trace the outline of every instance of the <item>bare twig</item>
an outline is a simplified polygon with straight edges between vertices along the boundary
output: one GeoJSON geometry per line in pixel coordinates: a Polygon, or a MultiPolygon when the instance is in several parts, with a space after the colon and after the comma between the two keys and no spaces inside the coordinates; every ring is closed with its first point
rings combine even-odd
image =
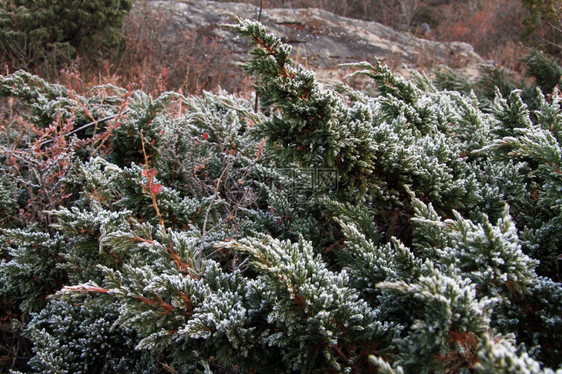
{"type": "Polygon", "coordinates": [[[202,228],[201,242],[197,260],[199,269],[202,264],[203,258],[203,252],[205,243],[205,239],[207,232],[207,225],[209,216],[212,208],[215,201],[219,195],[219,190],[225,175],[229,170],[231,170],[235,163],[240,157],[253,143],[250,143],[244,148],[238,152],[234,158],[226,165],[218,179],[215,185],[215,190],[210,203],[205,213],[205,216],[202,228]]]}
{"type": "Polygon", "coordinates": [[[149,174],[148,157],[145,149],[144,140],[143,134],[141,129],[140,135],[141,139],[142,150],[145,161],[145,169],[147,176],[149,179],[149,185],[147,189],[150,194],[152,199],[153,207],[154,208],[160,223],[164,236],[167,237],[167,232],[165,224],[162,216],[159,209],[156,199],[156,193],[151,185],[154,181],[150,180],[149,174]]]}
{"type": "MultiPolygon", "coordinates": [[[[65,135],[68,136],[74,134],[82,130],[87,128],[98,124],[115,118],[122,115],[126,114],[129,110],[130,109],[127,109],[114,115],[108,116],[98,120],[91,122],[71,131],[67,134],[65,135]]],[[[53,139],[49,139],[47,140],[42,142],[38,145],[42,146],[51,142],[55,140],[53,139]]]]}

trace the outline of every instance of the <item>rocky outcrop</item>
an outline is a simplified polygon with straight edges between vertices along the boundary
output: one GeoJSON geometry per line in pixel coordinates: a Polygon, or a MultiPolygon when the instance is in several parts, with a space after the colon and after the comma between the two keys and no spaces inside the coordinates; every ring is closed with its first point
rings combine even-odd
{"type": "MultiPolygon", "coordinates": [[[[400,69],[404,66],[420,70],[430,70],[439,65],[444,65],[468,75],[476,74],[478,65],[483,63],[482,58],[476,54],[469,44],[459,42],[447,43],[428,40],[395,31],[379,23],[346,18],[318,9],[263,9],[260,21],[284,41],[292,45],[295,59],[300,63],[308,66],[314,70],[321,79],[330,79],[341,74],[339,65],[343,63],[366,61],[372,61],[377,58],[393,69],[400,69]]],[[[259,7],[250,4],[236,3],[224,3],[202,0],[150,0],[145,3],[149,8],[167,14],[168,24],[160,37],[167,48],[174,48],[174,40],[186,29],[204,29],[216,36],[233,53],[229,58],[235,62],[244,61],[248,56],[248,43],[230,31],[220,27],[221,24],[233,22],[235,16],[252,19],[258,19],[259,7]]]]}

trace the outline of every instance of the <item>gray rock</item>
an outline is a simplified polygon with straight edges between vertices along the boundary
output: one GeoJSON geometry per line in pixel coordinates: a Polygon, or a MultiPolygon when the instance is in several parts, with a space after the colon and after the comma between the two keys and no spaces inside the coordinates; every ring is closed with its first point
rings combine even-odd
{"type": "MultiPolygon", "coordinates": [[[[418,38],[410,34],[398,32],[379,23],[348,18],[336,15],[320,9],[263,9],[260,21],[285,42],[293,46],[294,60],[312,68],[320,79],[330,80],[339,75],[339,65],[343,63],[366,61],[373,61],[375,57],[393,69],[400,70],[404,67],[425,71],[443,65],[468,75],[478,75],[477,65],[484,63],[483,59],[475,53],[471,45],[460,42],[439,42],[418,38]]],[[[148,0],[147,4],[150,8],[166,14],[169,18],[169,23],[159,36],[162,44],[174,49],[174,42],[186,29],[209,29],[233,53],[229,57],[234,63],[245,61],[248,57],[248,42],[229,30],[221,28],[221,24],[234,22],[234,16],[251,19],[258,19],[259,7],[250,4],[236,3],[222,3],[204,0],[148,0]]]]}

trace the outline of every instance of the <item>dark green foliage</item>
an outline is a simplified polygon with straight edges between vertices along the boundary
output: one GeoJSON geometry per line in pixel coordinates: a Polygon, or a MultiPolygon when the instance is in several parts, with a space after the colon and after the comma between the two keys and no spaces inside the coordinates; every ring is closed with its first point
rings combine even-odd
{"type": "Polygon", "coordinates": [[[38,311],[45,305],[45,297],[60,288],[67,281],[65,272],[57,268],[61,260],[59,256],[65,245],[64,240],[58,232],[52,236],[48,233],[36,232],[31,227],[26,230],[19,229],[3,230],[0,240],[3,242],[1,254],[2,262],[0,262],[2,288],[0,294],[3,299],[10,299],[18,304],[23,311],[38,311]]]}
{"type": "Polygon", "coordinates": [[[562,22],[562,10],[559,3],[555,0],[522,0],[521,5],[528,11],[528,15],[524,22],[526,27],[525,36],[531,38],[534,43],[539,45],[553,56],[560,57],[561,50],[562,30],[561,26],[562,22]]]}
{"type": "MultiPolygon", "coordinates": [[[[562,139],[560,94],[555,88],[550,96],[537,92],[532,110],[516,89],[481,101],[476,94],[440,90],[424,76],[414,74],[412,81],[402,79],[380,64],[356,64],[357,73],[373,78],[378,91],[372,97],[348,88],[333,92],[318,85],[312,72],[290,64],[290,49],[258,23],[240,20],[230,28],[248,37],[255,48],[245,70],[259,78],[258,93],[267,115],[254,112],[253,98],[238,98],[223,92],[192,97],[170,92],[154,98],[143,92],[102,85],[85,96],[22,72],[0,78],[0,92],[16,104],[17,114],[6,115],[0,143],[0,210],[3,214],[0,242],[1,307],[6,320],[15,321],[5,332],[12,340],[33,345],[26,357],[7,369],[37,372],[63,372],[326,373],[473,373],[551,372],[561,364],[562,300],[555,259],[560,254],[562,139]]],[[[14,349],[1,353],[15,359],[14,349]]]]}
{"type": "Polygon", "coordinates": [[[29,70],[42,70],[50,74],[52,68],[55,71],[70,60],[78,55],[89,58],[93,61],[102,57],[104,52],[121,42],[121,35],[120,30],[122,21],[132,6],[133,0],[106,0],[100,1],[74,0],[5,0],[0,3],[0,50],[7,60],[2,62],[10,62],[12,69],[25,68],[29,70]]]}
{"type": "Polygon", "coordinates": [[[539,50],[533,49],[523,60],[527,68],[526,73],[527,76],[535,78],[536,84],[544,93],[551,93],[555,86],[559,85],[562,74],[562,69],[558,64],[557,60],[551,56],[545,54],[539,50]]]}
{"type": "Polygon", "coordinates": [[[498,108],[497,116],[500,120],[498,130],[504,137],[496,140],[483,149],[495,151],[495,155],[503,159],[510,159],[520,163],[523,181],[527,187],[526,195],[518,193],[507,197],[507,201],[517,213],[517,218],[528,253],[541,260],[540,269],[542,273],[554,277],[556,264],[556,258],[560,251],[560,233],[557,228],[560,220],[560,214],[558,192],[561,188],[560,171],[562,167],[562,151],[558,140],[557,119],[561,115],[559,103],[558,90],[554,90],[554,102],[548,103],[542,93],[538,95],[540,108],[534,114],[541,121],[536,125],[531,123],[530,118],[516,125],[510,118],[516,118],[518,111],[520,118],[529,117],[528,112],[524,104],[514,96],[513,100],[514,104],[510,107],[498,108]]]}
{"type": "Polygon", "coordinates": [[[512,73],[500,66],[494,65],[480,65],[480,73],[478,78],[473,80],[458,74],[448,68],[440,68],[436,70],[434,83],[438,88],[457,91],[469,95],[473,90],[484,106],[495,99],[498,92],[504,97],[508,97],[512,91],[518,89],[522,91],[522,99],[531,108],[536,108],[537,94],[537,87],[545,94],[549,94],[559,85],[562,73],[562,69],[556,59],[536,49],[533,49],[520,61],[525,68],[525,75],[531,82],[515,79],[512,73]]]}
{"type": "Polygon", "coordinates": [[[548,366],[556,367],[559,363],[559,356],[562,352],[559,344],[555,343],[562,334],[561,316],[555,309],[561,304],[562,292],[559,283],[548,278],[540,277],[530,287],[528,296],[516,298],[510,303],[497,304],[494,308],[494,314],[502,317],[493,319],[493,324],[496,329],[505,334],[512,331],[521,341],[526,341],[526,349],[532,356],[539,357],[548,366]]]}
{"type": "Polygon", "coordinates": [[[75,305],[63,301],[53,300],[40,313],[33,315],[33,319],[26,329],[26,333],[34,344],[34,350],[36,354],[29,362],[33,373],[98,373],[110,371],[114,373],[153,373],[156,366],[154,358],[142,351],[135,351],[135,347],[138,342],[137,335],[134,330],[113,326],[119,315],[119,303],[98,304],[90,302],[80,305],[75,305]]]}

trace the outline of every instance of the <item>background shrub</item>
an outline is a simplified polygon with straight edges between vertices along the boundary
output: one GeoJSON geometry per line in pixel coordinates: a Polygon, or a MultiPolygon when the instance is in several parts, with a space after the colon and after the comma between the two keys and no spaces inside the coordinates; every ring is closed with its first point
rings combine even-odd
{"type": "Polygon", "coordinates": [[[121,29],[123,20],[132,6],[134,0],[73,1],[69,0],[5,0],[0,5],[0,52],[2,52],[2,65],[7,65],[10,71],[21,69],[37,72],[45,76],[51,76],[56,73],[78,55],[86,59],[88,63],[102,65],[103,59],[110,51],[124,41],[121,29]]]}

